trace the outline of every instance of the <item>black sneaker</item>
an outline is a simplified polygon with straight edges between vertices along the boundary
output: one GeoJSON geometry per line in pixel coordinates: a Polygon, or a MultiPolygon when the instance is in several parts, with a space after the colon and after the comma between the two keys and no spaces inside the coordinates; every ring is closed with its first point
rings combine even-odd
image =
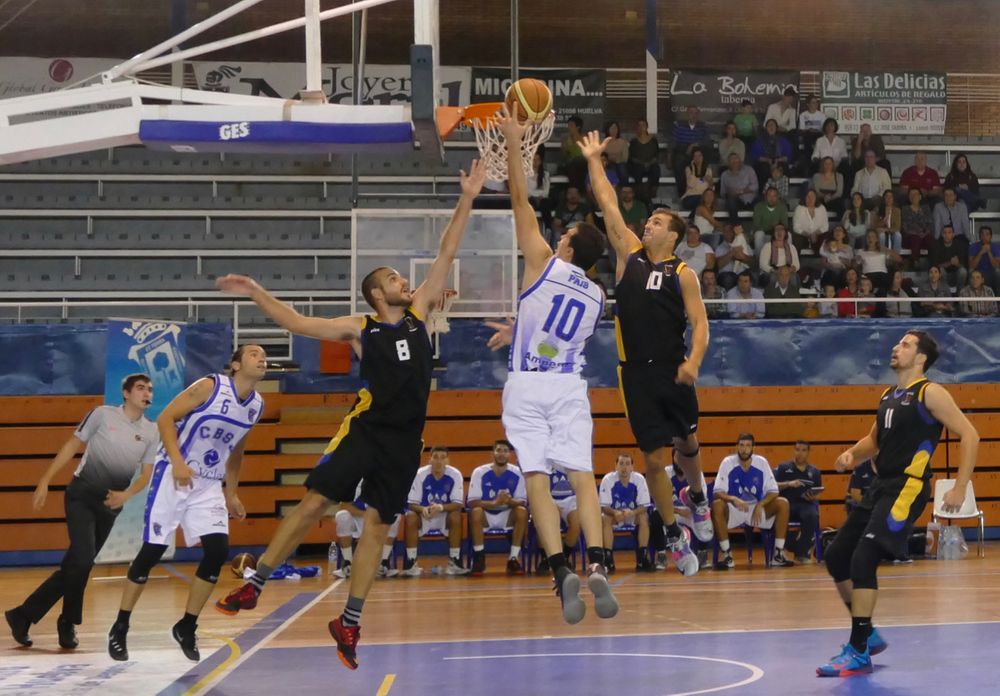
{"type": "Polygon", "coordinates": [[[116,622],[110,629],[108,637],[108,652],[111,658],[117,661],[127,661],[129,658],[127,647],[127,639],[128,625],[116,622]]]}
{"type": "Polygon", "coordinates": [[[647,555],[643,554],[641,558],[637,562],[636,568],[636,572],[654,572],[656,569],[654,565],[647,555]]]}
{"type": "Polygon", "coordinates": [[[539,562],[536,571],[536,575],[543,576],[551,574],[551,570],[548,558],[543,556],[539,562]]]}
{"type": "Polygon", "coordinates": [[[715,570],[726,570],[735,568],[735,563],[730,552],[725,552],[715,564],[715,570]]]}
{"type": "Polygon", "coordinates": [[[4,615],[11,632],[13,639],[22,646],[27,647],[31,647],[33,642],[29,636],[29,632],[31,623],[22,613],[19,608],[15,608],[5,611],[4,615]]]}
{"type": "Polygon", "coordinates": [[[772,566],[783,567],[790,567],[794,566],[794,562],[788,559],[784,554],[783,549],[776,549],[772,558],[771,563],[772,566]]]}
{"type": "Polygon", "coordinates": [[[484,575],[486,567],[485,555],[485,551],[477,551],[473,553],[473,559],[471,573],[472,577],[480,577],[484,575]]]}
{"type": "Polygon", "coordinates": [[[606,554],[604,566],[607,574],[614,574],[616,571],[616,567],[615,562],[613,556],[607,555],[606,554]]]}
{"type": "Polygon", "coordinates": [[[183,653],[189,660],[196,661],[200,661],[200,653],[197,646],[196,629],[198,625],[185,626],[182,621],[174,625],[172,629],[172,636],[180,646],[183,653]]]}
{"type": "Polygon", "coordinates": [[[61,616],[57,620],[58,642],[61,648],[69,650],[77,648],[79,643],[76,634],[75,625],[61,616]]]}

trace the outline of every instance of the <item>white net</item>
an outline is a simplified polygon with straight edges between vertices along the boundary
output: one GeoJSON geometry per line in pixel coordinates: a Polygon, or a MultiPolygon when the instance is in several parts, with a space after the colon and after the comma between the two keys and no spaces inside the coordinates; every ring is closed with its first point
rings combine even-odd
{"type": "Polygon", "coordinates": [[[448,320],[448,314],[454,302],[457,298],[458,292],[452,289],[446,289],[443,293],[430,314],[427,328],[430,334],[447,334],[450,330],[450,326],[448,320]]]}
{"type": "MultiPolygon", "coordinates": [[[[495,181],[506,181],[508,177],[508,156],[506,138],[500,129],[498,119],[492,118],[485,119],[477,118],[471,121],[481,156],[480,160],[486,168],[488,178],[495,181]]],[[[530,178],[533,174],[532,164],[535,153],[541,143],[545,142],[552,136],[555,120],[555,114],[553,110],[540,123],[532,123],[522,139],[521,148],[522,167],[526,177],[530,178]]]]}

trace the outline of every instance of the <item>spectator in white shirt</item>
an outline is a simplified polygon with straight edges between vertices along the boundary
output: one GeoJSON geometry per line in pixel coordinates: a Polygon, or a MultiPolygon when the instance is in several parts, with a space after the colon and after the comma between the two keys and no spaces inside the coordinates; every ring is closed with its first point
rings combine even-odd
{"type": "Polygon", "coordinates": [[[737,285],[727,292],[726,296],[727,300],[756,300],[756,302],[731,302],[728,306],[728,312],[731,319],[760,319],[765,317],[765,305],[763,301],[763,292],[752,285],[752,277],[748,269],[739,274],[737,285]]]}
{"type": "Polygon", "coordinates": [[[864,199],[865,205],[868,209],[873,209],[879,205],[883,193],[892,187],[890,176],[887,171],[876,163],[877,156],[874,150],[868,148],[864,155],[864,167],[856,173],[851,193],[860,193],[864,199]]]}
{"type": "Polygon", "coordinates": [[[791,266],[797,272],[800,268],[800,260],[796,249],[789,239],[785,225],[779,223],[773,228],[772,239],[764,244],[759,255],[759,265],[762,272],[770,275],[774,269],[786,265],[791,266]]]}
{"type": "Polygon", "coordinates": [[[843,225],[837,225],[833,228],[830,238],[821,245],[820,252],[824,270],[822,282],[825,285],[829,283],[839,286],[843,284],[844,277],[846,270],[855,264],[855,256],[853,247],[847,240],[847,234],[843,225]]]}
{"type": "Polygon", "coordinates": [[[685,243],[679,245],[675,252],[676,256],[681,259],[700,277],[705,268],[715,268],[715,257],[711,246],[701,241],[700,232],[697,226],[691,225],[688,228],[685,243]]]}
{"type": "Polygon", "coordinates": [[[847,146],[844,140],[837,135],[839,125],[835,118],[827,118],[822,125],[822,136],[816,140],[813,148],[812,157],[815,167],[819,169],[819,164],[824,158],[829,157],[833,160],[835,169],[839,168],[842,163],[848,162],[847,146]]]}
{"type": "Polygon", "coordinates": [[[967,241],[971,241],[969,211],[964,201],[958,199],[955,190],[951,188],[945,188],[943,195],[943,201],[936,204],[933,211],[935,238],[940,238],[942,229],[946,226],[950,226],[954,229],[956,237],[964,236],[967,241]]]}
{"type": "Polygon", "coordinates": [[[806,109],[799,113],[798,124],[800,143],[800,150],[796,158],[801,164],[808,164],[814,149],[815,142],[822,136],[822,127],[827,117],[819,108],[819,99],[814,95],[808,95],[805,100],[806,109]]]}
{"type": "Polygon", "coordinates": [[[753,262],[753,251],[745,237],[742,225],[726,223],[722,229],[723,239],[716,248],[715,253],[719,284],[728,291],[736,285],[738,275],[748,270],[753,262]]]}
{"type": "Polygon", "coordinates": [[[779,133],[788,133],[795,130],[796,126],[796,111],[797,91],[792,87],[787,87],[784,92],[780,100],[769,105],[766,112],[764,120],[765,124],[768,120],[774,119],[777,123],[779,133]]]}
{"type": "Polygon", "coordinates": [[[829,222],[827,210],[818,200],[817,193],[813,190],[808,190],[802,202],[796,208],[793,215],[793,240],[797,248],[802,249],[808,246],[816,246],[821,238],[829,229],[829,222]]]}

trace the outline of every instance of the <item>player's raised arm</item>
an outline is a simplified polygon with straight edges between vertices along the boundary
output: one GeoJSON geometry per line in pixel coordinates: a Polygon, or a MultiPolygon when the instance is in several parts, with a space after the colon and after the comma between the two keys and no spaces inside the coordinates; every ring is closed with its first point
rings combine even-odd
{"type": "Polygon", "coordinates": [[[601,161],[601,155],[611,138],[602,141],[599,131],[590,131],[579,143],[582,153],[587,160],[593,193],[602,212],[609,240],[618,258],[619,271],[623,270],[629,254],[641,246],[641,241],[627,226],[621,213],[616,192],[608,179],[601,161]]]}
{"type": "Polygon", "coordinates": [[[518,244],[524,259],[524,272],[522,280],[522,287],[530,287],[541,275],[553,252],[542,236],[538,224],[536,214],[529,202],[527,179],[523,169],[522,156],[522,139],[529,126],[527,122],[523,124],[518,121],[518,103],[513,104],[514,113],[508,113],[506,105],[502,110],[500,118],[500,126],[507,143],[508,174],[511,203],[515,219],[515,227],[518,244]]]}
{"type": "Polygon", "coordinates": [[[324,340],[359,342],[363,318],[350,316],[331,319],[304,316],[287,304],[277,299],[252,278],[242,275],[230,274],[217,279],[216,284],[221,291],[250,298],[264,313],[282,327],[291,333],[324,340]]]}
{"type": "Polygon", "coordinates": [[[680,275],[680,282],[685,312],[692,327],[690,352],[686,360],[678,368],[677,381],[684,384],[693,385],[696,380],[709,343],[709,328],[705,306],[701,294],[700,283],[696,273],[689,267],[685,267],[680,275]]]}
{"type": "Polygon", "coordinates": [[[953,433],[960,437],[960,462],[954,488],[945,493],[943,503],[946,512],[956,512],[960,509],[965,499],[967,487],[974,469],[978,453],[979,437],[977,430],[959,408],[948,391],[940,385],[932,383],[925,388],[925,403],[932,416],[953,433]]]}
{"type": "Polygon", "coordinates": [[[486,178],[485,168],[479,160],[473,160],[468,175],[464,170],[460,171],[461,196],[450,221],[441,237],[438,254],[428,271],[424,282],[414,291],[412,305],[414,309],[422,318],[426,318],[442,294],[453,262],[457,254],[466,230],[474,200],[481,190],[486,178]]]}

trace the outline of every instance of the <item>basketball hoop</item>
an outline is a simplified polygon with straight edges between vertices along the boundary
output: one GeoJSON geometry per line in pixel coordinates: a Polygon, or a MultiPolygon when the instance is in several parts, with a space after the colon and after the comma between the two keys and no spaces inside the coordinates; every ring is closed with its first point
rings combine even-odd
{"type": "Polygon", "coordinates": [[[448,314],[452,306],[458,295],[457,291],[449,288],[444,290],[432,309],[428,318],[427,327],[430,334],[444,334],[449,333],[450,329],[448,318],[448,314]]]}
{"type": "MultiPolygon", "coordinates": [[[[497,181],[506,181],[508,177],[508,159],[506,139],[500,128],[500,120],[498,115],[503,106],[502,102],[489,102],[469,105],[465,107],[438,107],[438,119],[442,137],[446,137],[462,122],[473,129],[480,154],[480,161],[485,166],[488,178],[497,181]]],[[[522,167],[526,177],[530,178],[533,174],[533,158],[539,146],[551,137],[555,121],[555,112],[551,111],[541,122],[530,124],[522,139],[521,148],[522,167]]]]}

